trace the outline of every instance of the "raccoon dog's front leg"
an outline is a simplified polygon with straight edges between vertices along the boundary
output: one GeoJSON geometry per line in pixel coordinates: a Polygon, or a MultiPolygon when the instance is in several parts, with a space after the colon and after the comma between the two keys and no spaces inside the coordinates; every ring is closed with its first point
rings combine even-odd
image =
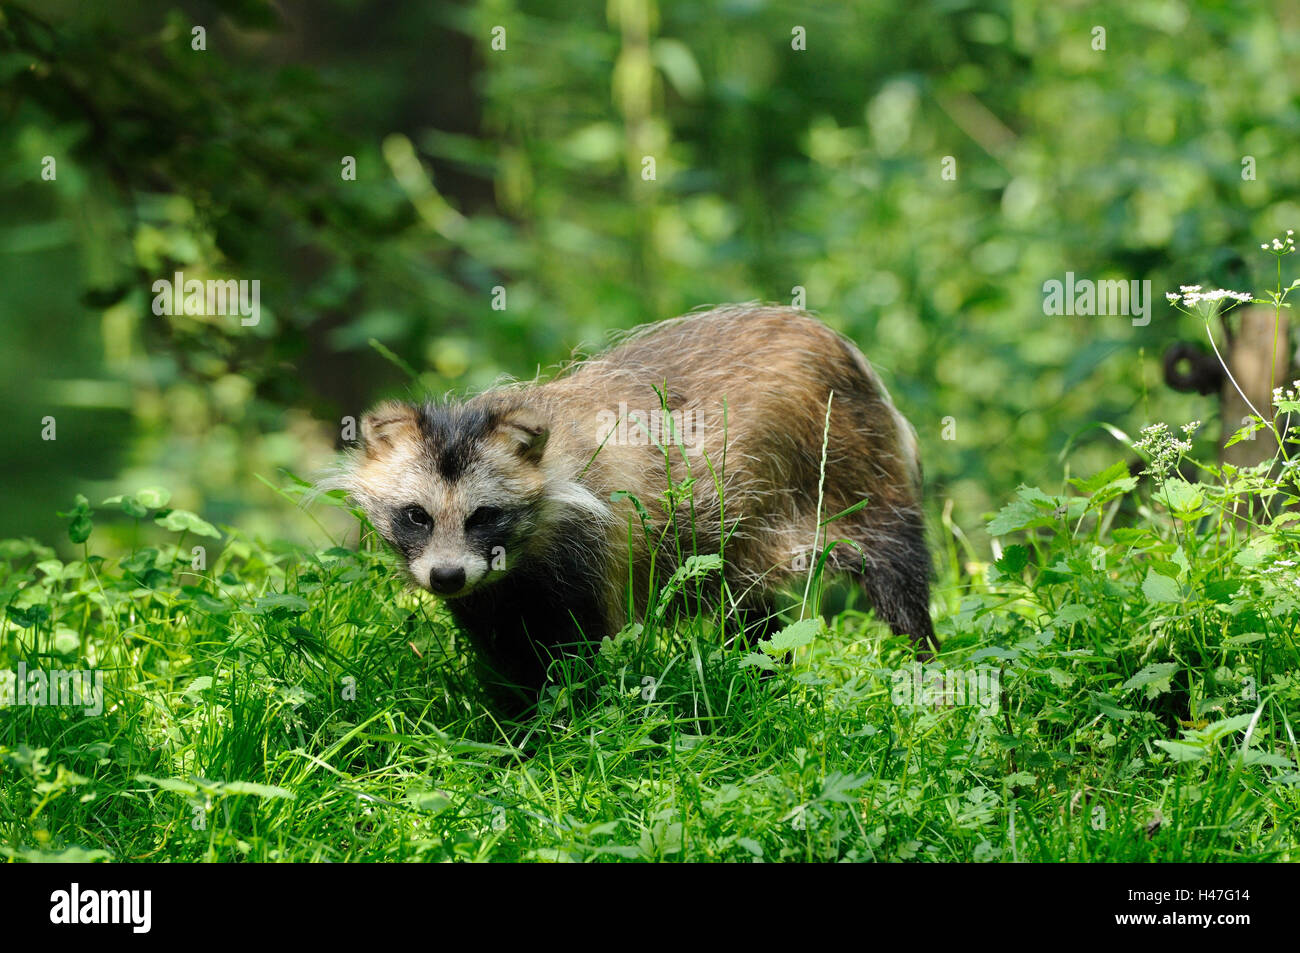
{"type": "Polygon", "coordinates": [[[533,571],[522,569],[499,581],[449,603],[454,618],[469,635],[476,654],[476,664],[494,696],[504,692],[528,703],[535,702],[552,663],[561,658],[580,658],[604,637],[607,617],[603,599],[587,578],[578,574],[566,576],[564,567],[538,567],[533,571]]]}

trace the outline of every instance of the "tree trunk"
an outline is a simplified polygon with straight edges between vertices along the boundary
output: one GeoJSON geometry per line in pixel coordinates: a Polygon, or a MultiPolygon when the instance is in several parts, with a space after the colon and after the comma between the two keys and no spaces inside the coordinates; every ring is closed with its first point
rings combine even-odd
{"type": "Polygon", "coordinates": [[[1270,431],[1262,429],[1230,447],[1225,444],[1254,414],[1247,401],[1267,420],[1273,415],[1272,388],[1290,384],[1290,360],[1287,315],[1275,318],[1274,310],[1260,307],[1238,309],[1240,327],[1228,353],[1228,366],[1232,377],[1245,395],[1245,399],[1229,379],[1223,380],[1221,402],[1222,426],[1220,462],[1242,467],[1250,467],[1271,459],[1277,451],[1277,443],[1270,431]]]}

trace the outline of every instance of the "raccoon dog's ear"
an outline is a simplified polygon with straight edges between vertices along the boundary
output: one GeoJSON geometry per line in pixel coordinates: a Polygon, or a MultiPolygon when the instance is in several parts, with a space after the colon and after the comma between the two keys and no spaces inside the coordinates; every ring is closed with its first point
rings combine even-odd
{"type": "Polygon", "coordinates": [[[515,451],[520,457],[533,462],[540,460],[549,436],[549,428],[545,419],[540,415],[528,409],[517,409],[506,413],[501,417],[497,425],[497,431],[510,441],[515,451]]]}
{"type": "Polygon", "coordinates": [[[396,401],[387,401],[377,406],[363,416],[361,423],[362,446],[367,456],[373,458],[381,456],[402,440],[415,439],[418,433],[417,410],[412,405],[396,401]]]}

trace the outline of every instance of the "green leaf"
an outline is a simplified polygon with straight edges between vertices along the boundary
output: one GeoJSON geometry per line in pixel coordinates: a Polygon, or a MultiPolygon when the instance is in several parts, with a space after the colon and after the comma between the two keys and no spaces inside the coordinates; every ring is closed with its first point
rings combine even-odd
{"type": "Polygon", "coordinates": [[[132,516],[138,518],[147,515],[147,510],[139,501],[129,496],[117,495],[101,501],[101,506],[115,506],[132,516]]]}
{"type": "Polygon", "coordinates": [[[1153,698],[1158,694],[1169,691],[1171,687],[1171,678],[1178,669],[1177,663],[1153,663],[1144,667],[1124,683],[1121,690],[1128,692],[1138,688],[1145,687],[1148,698],[1153,698]]]}
{"type": "Polygon", "coordinates": [[[1029,557],[1028,549],[1024,545],[1015,544],[1005,548],[1002,557],[995,562],[995,566],[1006,576],[1015,576],[1022,572],[1028,563],[1029,557]]]}
{"type": "Polygon", "coordinates": [[[1295,765],[1289,758],[1268,752],[1251,749],[1244,751],[1242,757],[1245,764],[1290,769],[1295,765]]]}
{"type": "Polygon", "coordinates": [[[159,487],[147,487],[137,492],[134,497],[141,505],[153,509],[159,509],[165,506],[170,499],[170,493],[167,489],[159,487]]]}
{"type": "Polygon", "coordinates": [[[155,567],[159,551],[151,547],[145,547],[128,556],[121,559],[119,564],[127,571],[138,575],[142,574],[155,567]]]}
{"type": "Polygon", "coordinates": [[[1137,715],[1134,711],[1121,708],[1112,697],[1104,693],[1090,692],[1091,696],[1098,709],[1107,717],[1122,721],[1126,721],[1137,715]]]}
{"type": "Polygon", "coordinates": [[[1244,730],[1248,727],[1254,716],[1248,713],[1222,719],[1193,732],[1188,733],[1188,741],[1193,740],[1208,744],[1226,736],[1244,730]]]}
{"type": "Polygon", "coordinates": [[[1237,430],[1226,443],[1224,447],[1230,447],[1248,438],[1256,432],[1265,427],[1265,422],[1260,418],[1252,415],[1250,421],[1237,430]]]}
{"type": "Polygon", "coordinates": [[[209,676],[201,676],[193,679],[183,691],[184,695],[199,694],[211,688],[214,680],[209,676]]]}
{"type": "Polygon", "coordinates": [[[1123,461],[1119,461],[1087,479],[1073,479],[1069,481],[1085,495],[1090,496],[1105,487],[1120,480],[1129,478],[1129,470],[1127,464],[1123,461]]]}
{"type": "Polygon", "coordinates": [[[777,670],[776,664],[769,658],[765,655],[755,652],[749,652],[738,662],[738,667],[758,667],[763,670],[773,672],[777,670]]]}
{"type": "Polygon", "coordinates": [[[988,531],[991,536],[1000,536],[1022,530],[1041,527],[1060,528],[1063,519],[1075,518],[1084,512],[1088,504],[1086,499],[1049,496],[1037,487],[1022,486],[1017,489],[1017,499],[1005,506],[989,523],[988,531]]]}
{"type": "Polygon", "coordinates": [[[307,611],[310,607],[309,603],[301,597],[293,594],[282,593],[265,596],[257,599],[253,607],[247,610],[251,615],[262,615],[282,611],[292,614],[297,614],[307,611]]]}
{"type": "Polygon", "coordinates": [[[1095,616],[1095,610],[1087,606],[1072,604],[1066,604],[1061,607],[1052,621],[1053,625],[1060,626],[1067,626],[1095,616]]]}
{"type": "Polygon", "coordinates": [[[153,785],[163,790],[194,796],[199,793],[199,788],[195,783],[173,778],[158,778],[143,774],[138,774],[134,778],[140,782],[153,785]]]}
{"type": "Polygon", "coordinates": [[[448,809],[453,802],[442,792],[431,790],[419,790],[406,793],[405,799],[411,806],[418,810],[434,814],[438,814],[448,809]]]}
{"type": "Polygon", "coordinates": [[[225,794],[248,795],[266,798],[275,798],[296,799],[295,793],[284,788],[277,786],[244,781],[221,782],[220,791],[225,794]]]}
{"type": "Polygon", "coordinates": [[[1167,480],[1160,492],[1156,494],[1156,499],[1165,503],[1173,514],[1180,519],[1187,520],[1197,518],[1204,513],[1204,495],[1199,484],[1191,484],[1177,477],[1167,480]]]}
{"type": "Polygon", "coordinates": [[[68,529],[69,538],[73,543],[80,544],[85,542],[91,534],[93,529],[93,523],[88,514],[78,514],[73,516],[68,529]]]}
{"type": "Polygon", "coordinates": [[[165,529],[178,532],[187,532],[209,537],[220,538],[221,534],[217,529],[190,511],[176,509],[155,518],[155,523],[165,529]]]}
{"type": "Polygon", "coordinates": [[[819,799],[837,803],[852,803],[856,800],[853,793],[871,781],[872,777],[868,775],[860,776],[851,776],[836,772],[831,772],[825,778],[819,799]]]}
{"type": "Polygon", "coordinates": [[[1244,568],[1255,568],[1267,561],[1267,557],[1276,550],[1278,543],[1277,537],[1270,535],[1262,535],[1251,539],[1247,544],[1237,551],[1233,558],[1235,563],[1244,568]]]}
{"type": "Polygon", "coordinates": [[[1199,760],[1206,756],[1205,748],[1183,742],[1161,740],[1157,739],[1155,744],[1168,752],[1173,760],[1179,762],[1186,762],[1199,760]]]}
{"type": "Polygon", "coordinates": [[[1142,585],[1143,592],[1149,602],[1156,603],[1174,603],[1181,602],[1183,597],[1181,589],[1177,581],[1152,569],[1148,569],[1147,575],[1142,585]]]}
{"type": "Polygon", "coordinates": [[[115,857],[110,851],[99,849],[88,849],[75,844],[56,851],[48,851],[36,849],[18,850],[6,847],[0,847],[0,855],[37,863],[70,863],[79,864],[112,861],[115,857]]]}
{"type": "Polygon", "coordinates": [[[821,617],[815,617],[798,621],[786,627],[767,640],[760,642],[759,646],[764,653],[773,658],[781,657],[789,652],[812,642],[822,631],[823,623],[821,617]]]}

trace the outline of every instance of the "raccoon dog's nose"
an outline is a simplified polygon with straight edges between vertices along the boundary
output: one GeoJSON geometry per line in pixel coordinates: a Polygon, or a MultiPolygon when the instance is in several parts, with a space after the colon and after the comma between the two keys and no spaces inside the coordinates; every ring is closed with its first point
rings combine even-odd
{"type": "Polygon", "coordinates": [[[464,586],[466,577],[464,569],[460,567],[452,567],[450,568],[435,568],[431,570],[429,581],[430,588],[435,592],[441,594],[450,594],[458,591],[464,586]]]}

